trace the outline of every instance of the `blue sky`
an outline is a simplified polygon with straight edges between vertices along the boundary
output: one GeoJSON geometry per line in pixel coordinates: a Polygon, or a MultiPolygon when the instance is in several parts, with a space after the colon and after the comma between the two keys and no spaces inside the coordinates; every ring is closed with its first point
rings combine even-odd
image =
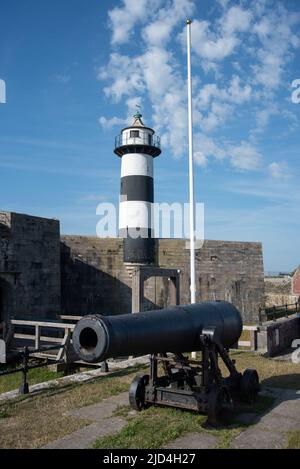
{"type": "Polygon", "coordinates": [[[7,104],[0,104],[0,209],[60,219],[62,233],[94,235],[97,222],[96,207],[100,201],[118,203],[120,160],[113,154],[114,138],[134,113],[136,104],[141,104],[146,124],[153,127],[162,138],[163,153],[155,162],[155,189],[157,202],[188,202],[186,49],[185,19],[192,16],[195,168],[196,200],[205,203],[205,238],[263,242],[265,271],[291,270],[299,264],[300,201],[299,178],[299,127],[300,105],[292,102],[292,82],[300,77],[300,3],[296,0],[229,1],[225,0],[138,0],[51,0],[0,0],[0,79],[6,80],[7,104]]]}

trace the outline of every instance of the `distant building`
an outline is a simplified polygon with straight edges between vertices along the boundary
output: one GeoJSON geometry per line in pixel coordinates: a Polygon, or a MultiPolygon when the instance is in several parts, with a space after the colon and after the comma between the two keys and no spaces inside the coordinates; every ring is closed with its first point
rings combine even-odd
{"type": "Polygon", "coordinates": [[[296,296],[300,296],[300,266],[299,266],[294,273],[292,279],[292,294],[296,296]]]}
{"type": "Polygon", "coordinates": [[[278,306],[295,303],[298,299],[300,295],[300,265],[293,274],[279,274],[272,276],[265,275],[265,303],[266,307],[278,306]]]}

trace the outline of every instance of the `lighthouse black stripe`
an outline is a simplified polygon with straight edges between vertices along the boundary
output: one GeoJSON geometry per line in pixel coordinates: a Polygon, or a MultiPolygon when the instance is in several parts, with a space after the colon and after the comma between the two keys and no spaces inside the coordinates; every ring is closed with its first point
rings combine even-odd
{"type": "Polygon", "coordinates": [[[154,203],[154,189],[153,178],[149,176],[133,175],[135,176],[126,176],[121,179],[121,200],[134,201],[144,201],[154,203]]]}
{"type": "Polygon", "coordinates": [[[128,228],[123,228],[119,229],[119,237],[123,238],[138,239],[140,238],[145,239],[153,239],[155,236],[154,230],[150,228],[136,228],[126,227],[128,228]]]}
{"type": "Polygon", "coordinates": [[[124,239],[124,262],[150,264],[155,262],[155,241],[152,237],[147,239],[143,238],[133,239],[129,237],[124,239]]]}

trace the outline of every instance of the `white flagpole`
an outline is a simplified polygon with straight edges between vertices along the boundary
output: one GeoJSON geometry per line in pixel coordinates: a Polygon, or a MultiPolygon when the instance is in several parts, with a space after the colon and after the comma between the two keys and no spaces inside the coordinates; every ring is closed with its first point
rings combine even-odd
{"type": "Polygon", "coordinates": [[[191,28],[192,20],[188,19],[186,22],[187,26],[187,57],[188,79],[188,108],[189,140],[189,191],[190,201],[189,205],[190,221],[190,276],[191,282],[190,286],[191,296],[191,304],[196,303],[196,293],[195,270],[195,215],[194,192],[194,172],[193,149],[193,119],[192,96],[192,82],[191,59],[191,28]]]}
{"type": "MultiPolygon", "coordinates": [[[[190,223],[190,280],[191,304],[196,303],[196,294],[195,271],[195,215],[194,192],[194,172],[193,149],[193,119],[192,96],[192,81],[191,58],[191,28],[192,20],[188,19],[186,22],[187,26],[187,58],[188,80],[188,105],[189,149],[189,193],[190,201],[189,205],[190,223]]],[[[191,356],[192,360],[197,358],[196,352],[192,352],[191,356]]]]}

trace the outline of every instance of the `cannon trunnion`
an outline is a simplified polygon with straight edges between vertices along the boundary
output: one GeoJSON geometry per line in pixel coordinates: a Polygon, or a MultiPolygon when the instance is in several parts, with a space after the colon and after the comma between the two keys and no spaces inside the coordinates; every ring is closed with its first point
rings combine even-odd
{"type": "Polygon", "coordinates": [[[142,410],[151,405],[163,405],[192,410],[207,414],[207,424],[216,425],[219,413],[225,408],[231,408],[235,399],[246,401],[250,403],[254,401],[259,390],[259,379],[256,370],[248,369],[242,374],[236,370],[234,361],[229,358],[228,349],[238,342],[242,329],[242,321],[240,313],[232,304],[225,302],[208,302],[192,305],[176,306],[148,312],[115,316],[87,316],[78,322],[73,333],[73,345],[80,358],[89,362],[99,362],[108,358],[132,355],[150,354],[150,373],[136,376],[131,385],[129,393],[129,400],[133,409],[142,410]],[[189,360],[183,353],[199,350],[201,356],[200,360],[189,360]],[[228,371],[227,376],[223,378],[219,365],[221,359],[228,371]]]}

